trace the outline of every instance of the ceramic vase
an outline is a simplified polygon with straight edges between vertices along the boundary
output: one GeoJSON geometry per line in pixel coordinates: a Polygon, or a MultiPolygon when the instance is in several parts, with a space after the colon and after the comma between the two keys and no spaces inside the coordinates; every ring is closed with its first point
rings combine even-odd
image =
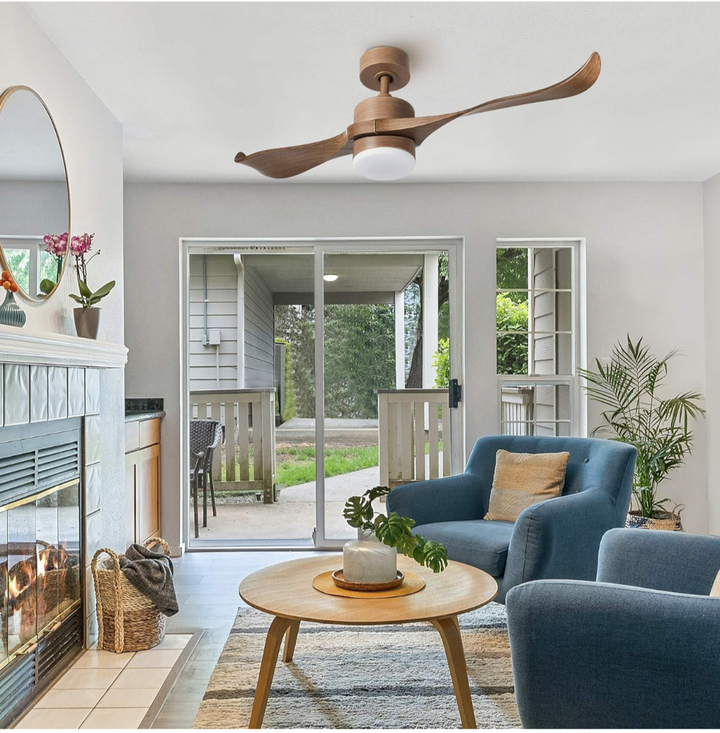
{"type": "Polygon", "coordinates": [[[369,530],[358,530],[358,539],[345,544],[343,550],[343,576],[347,581],[358,583],[376,584],[390,582],[397,578],[397,550],[384,544],[369,530]]]}
{"type": "Polygon", "coordinates": [[[0,324],[21,327],[25,325],[26,319],[26,315],[15,301],[14,293],[8,290],[4,301],[0,307],[0,324]]]}
{"type": "Polygon", "coordinates": [[[101,309],[93,306],[86,308],[74,308],[74,317],[77,335],[83,338],[96,339],[99,328],[99,322],[101,309]]]}

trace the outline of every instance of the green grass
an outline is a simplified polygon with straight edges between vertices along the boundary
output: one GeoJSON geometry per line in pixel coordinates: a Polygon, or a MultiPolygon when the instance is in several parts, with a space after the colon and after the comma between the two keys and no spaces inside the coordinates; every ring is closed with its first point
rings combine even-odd
{"type": "MultiPolygon", "coordinates": [[[[325,477],[332,477],[378,465],[378,447],[349,447],[347,448],[326,448],[325,453],[325,477]]],[[[279,487],[287,487],[314,481],[316,477],[315,456],[315,447],[287,448],[287,454],[294,456],[292,460],[278,462],[276,472],[276,482],[279,487]]]]}
{"type": "MultiPolygon", "coordinates": [[[[279,488],[287,487],[315,481],[316,475],[315,461],[316,455],[314,446],[299,446],[295,447],[278,445],[276,456],[276,483],[279,488]]],[[[361,447],[349,447],[327,448],[325,452],[325,477],[332,477],[378,465],[378,450],[376,446],[363,446],[361,447]]],[[[252,447],[249,456],[250,466],[250,480],[254,477],[252,447]]],[[[221,480],[226,481],[226,466],[224,461],[221,465],[221,480]]]]}

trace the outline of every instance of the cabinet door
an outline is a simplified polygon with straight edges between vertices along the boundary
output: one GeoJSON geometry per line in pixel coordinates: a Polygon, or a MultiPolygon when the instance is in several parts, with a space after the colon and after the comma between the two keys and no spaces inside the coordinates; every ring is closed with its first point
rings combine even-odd
{"type": "Polygon", "coordinates": [[[159,535],[160,529],[160,514],[159,499],[160,477],[159,473],[160,445],[153,445],[135,453],[136,469],[136,488],[135,492],[136,510],[136,533],[138,542],[143,542],[149,537],[159,535]]]}
{"type": "Polygon", "coordinates": [[[135,453],[126,455],[125,478],[125,524],[126,546],[136,542],[136,531],[135,522],[136,510],[135,505],[136,483],[136,470],[135,453]]]}

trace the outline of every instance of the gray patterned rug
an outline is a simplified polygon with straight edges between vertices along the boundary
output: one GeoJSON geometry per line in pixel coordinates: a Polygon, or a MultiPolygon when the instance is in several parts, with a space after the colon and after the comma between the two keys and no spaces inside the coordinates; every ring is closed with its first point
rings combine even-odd
{"type": "MultiPolygon", "coordinates": [[[[289,665],[278,661],[263,726],[267,728],[429,728],[460,728],[459,715],[442,643],[436,630],[429,624],[359,628],[302,623],[293,660],[289,665]]],[[[478,728],[519,728],[514,691],[504,606],[495,603],[459,617],[478,728]]],[[[197,729],[244,728],[248,725],[258,671],[270,617],[251,609],[241,609],[211,678],[193,727],[197,729]]]]}

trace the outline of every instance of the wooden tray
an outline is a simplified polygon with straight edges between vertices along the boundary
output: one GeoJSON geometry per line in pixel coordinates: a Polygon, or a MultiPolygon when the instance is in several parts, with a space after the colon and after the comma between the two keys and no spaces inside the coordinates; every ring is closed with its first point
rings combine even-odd
{"type": "Polygon", "coordinates": [[[397,587],[401,585],[405,577],[403,572],[398,570],[395,580],[382,583],[360,583],[349,581],[345,579],[343,569],[338,569],[332,573],[332,579],[336,586],[346,589],[363,592],[373,592],[389,590],[397,587]]]}
{"type": "Polygon", "coordinates": [[[403,582],[397,587],[382,591],[357,591],[339,587],[334,582],[332,577],[333,571],[326,571],[314,577],[312,584],[314,589],[324,594],[349,598],[371,600],[390,598],[395,598],[416,593],[425,587],[425,582],[422,577],[410,571],[405,571],[403,582]]]}

